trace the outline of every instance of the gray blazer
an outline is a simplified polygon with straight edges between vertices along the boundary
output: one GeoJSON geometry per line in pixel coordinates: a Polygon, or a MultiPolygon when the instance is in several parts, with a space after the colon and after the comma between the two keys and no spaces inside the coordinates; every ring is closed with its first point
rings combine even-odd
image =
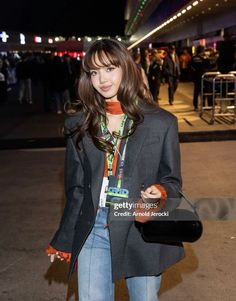
{"type": "MultiPolygon", "coordinates": [[[[160,183],[167,192],[168,198],[164,210],[172,210],[178,206],[180,202],[178,190],[181,186],[180,163],[180,157],[177,122],[176,118],[170,113],[162,109],[147,106],[143,111],[144,119],[129,139],[127,147],[124,171],[124,179],[127,183],[131,198],[136,199],[140,198],[140,189],[142,185],[146,188],[153,184],[160,183]]],[[[98,205],[101,186],[103,178],[104,160],[104,153],[95,147],[90,137],[86,136],[80,142],[80,151],[76,146],[76,138],[68,138],[67,142],[65,164],[65,190],[67,201],[59,227],[50,244],[58,250],[72,253],[69,276],[73,271],[79,253],[94,224],[98,205]]],[[[109,222],[110,240],[111,238],[112,273],[114,281],[125,277],[151,275],[156,275],[161,273],[166,269],[180,260],[184,257],[183,245],[174,245],[151,243],[144,242],[133,221],[110,218],[109,222]]],[[[66,120],[66,128],[73,128],[77,124],[82,122],[83,117],[81,113],[66,120]]]]}

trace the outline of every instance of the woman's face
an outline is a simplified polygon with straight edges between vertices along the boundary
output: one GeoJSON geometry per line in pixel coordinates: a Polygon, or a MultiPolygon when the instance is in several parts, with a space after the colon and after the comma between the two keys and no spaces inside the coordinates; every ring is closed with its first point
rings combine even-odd
{"type": "Polygon", "coordinates": [[[118,67],[111,64],[109,64],[105,66],[100,62],[96,56],[95,57],[95,65],[99,67],[98,68],[90,70],[91,81],[93,86],[96,91],[102,95],[105,99],[110,100],[117,100],[117,95],[118,91],[122,78],[122,71],[121,67],[118,67]]]}

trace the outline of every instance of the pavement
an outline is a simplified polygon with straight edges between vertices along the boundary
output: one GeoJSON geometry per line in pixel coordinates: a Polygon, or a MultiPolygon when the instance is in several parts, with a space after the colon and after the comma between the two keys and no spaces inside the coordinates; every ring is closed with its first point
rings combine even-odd
{"type": "MultiPolygon", "coordinates": [[[[16,147],[1,149],[0,154],[0,265],[0,301],[78,301],[76,275],[74,275],[71,284],[67,285],[68,264],[59,262],[50,263],[48,258],[45,254],[45,250],[58,225],[65,203],[63,184],[64,147],[59,145],[47,146],[43,143],[37,148],[35,143],[30,149],[29,144],[16,147]]],[[[207,201],[203,207],[205,213],[212,217],[203,219],[204,230],[201,238],[196,243],[185,243],[186,256],[183,260],[166,271],[163,276],[159,297],[159,301],[236,301],[235,281],[236,277],[236,258],[235,254],[236,244],[236,215],[229,214],[236,208],[235,200],[236,196],[236,162],[235,158],[236,140],[226,138],[221,141],[196,142],[181,143],[181,165],[183,181],[183,191],[193,201],[203,199],[207,201]],[[220,219],[219,215],[229,217],[220,219]]],[[[45,114],[40,106],[36,103],[30,107],[25,104],[25,111],[16,101],[12,101],[10,110],[1,111],[2,130],[0,140],[3,147],[6,140],[14,142],[18,139],[37,141],[40,137],[44,142],[54,138],[61,138],[60,129],[66,115],[45,114]],[[22,111],[17,115],[17,108],[22,111]],[[8,116],[14,116],[10,121],[8,116]]],[[[198,113],[191,111],[191,85],[183,84],[176,94],[175,105],[171,108],[165,100],[166,86],[162,86],[161,105],[169,109],[178,116],[180,133],[189,132],[199,132],[201,127],[203,132],[234,131],[236,126],[224,123],[211,126],[203,121],[197,119],[198,113]],[[187,118],[193,126],[180,119],[184,112],[179,112],[179,105],[189,106],[189,114],[187,118]]],[[[128,301],[127,289],[123,280],[116,283],[116,301],[128,301]]]]}

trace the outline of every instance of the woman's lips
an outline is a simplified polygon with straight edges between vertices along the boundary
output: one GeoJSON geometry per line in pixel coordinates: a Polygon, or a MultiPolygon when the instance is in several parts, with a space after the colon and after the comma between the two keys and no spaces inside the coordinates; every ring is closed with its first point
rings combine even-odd
{"type": "Polygon", "coordinates": [[[111,85],[107,86],[103,86],[99,88],[104,92],[108,91],[111,87],[111,85]]]}

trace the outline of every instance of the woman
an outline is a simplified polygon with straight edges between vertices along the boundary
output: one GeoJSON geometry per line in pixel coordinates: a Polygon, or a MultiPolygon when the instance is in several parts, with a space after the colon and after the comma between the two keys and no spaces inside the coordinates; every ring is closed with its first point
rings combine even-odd
{"type": "Polygon", "coordinates": [[[110,39],[103,39],[95,42],[88,50],[83,60],[82,73],[79,85],[79,93],[83,106],[83,111],[71,117],[66,121],[67,139],[65,170],[65,186],[67,202],[60,225],[47,251],[52,261],[56,257],[70,260],[70,273],[72,272],[78,258],[78,284],[80,301],[114,301],[114,281],[125,277],[131,301],[156,301],[161,279],[161,272],[184,257],[183,247],[148,243],[144,242],[135,224],[135,219],[142,222],[142,217],[137,217],[127,209],[128,202],[133,209],[140,198],[162,200],[159,210],[172,210],[179,205],[179,188],[181,184],[178,134],[176,118],[156,105],[145,89],[140,72],[123,43],[110,39]],[[117,216],[116,212],[117,204],[123,209],[123,215],[117,216]]]}

